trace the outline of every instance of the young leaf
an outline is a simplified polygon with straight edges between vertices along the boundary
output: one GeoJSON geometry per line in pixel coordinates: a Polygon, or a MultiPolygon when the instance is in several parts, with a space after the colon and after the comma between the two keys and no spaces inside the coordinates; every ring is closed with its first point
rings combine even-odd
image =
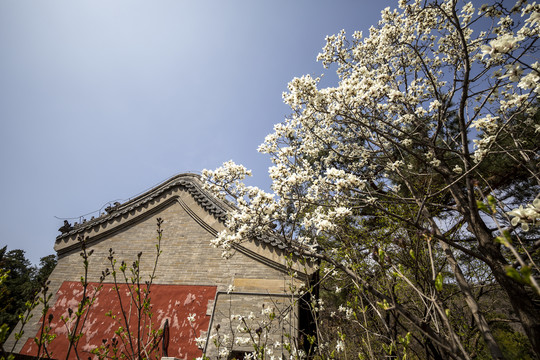
{"type": "Polygon", "coordinates": [[[439,272],[435,280],[435,286],[437,291],[442,291],[443,283],[443,277],[441,273],[439,272]]]}

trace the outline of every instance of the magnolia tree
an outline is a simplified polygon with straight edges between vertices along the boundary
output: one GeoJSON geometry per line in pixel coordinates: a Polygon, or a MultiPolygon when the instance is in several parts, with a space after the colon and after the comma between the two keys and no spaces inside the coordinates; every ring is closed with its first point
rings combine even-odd
{"type": "Polygon", "coordinates": [[[540,27],[540,5],[517,1],[511,8],[499,1],[476,8],[470,1],[400,1],[398,10],[385,9],[377,26],[370,27],[368,35],[356,32],[347,38],[344,31],[326,38],[326,44],[318,58],[326,69],[335,70],[340,78],[335,87],[319,88],[320,79],[308,75],[293,79],[282,97],[293,113],[266,138],[259,151],[270,155],[274,165],[269,169],[272,185],[272,194],[242,183],[251,173],[242,166],[229,161],[215,171],[204,170],[208,188],[220,196],[233,198],[238,208],[227,219],[227,227],[214,242],[228,255],[236,243],[265,234],[272,234],[308,258],[318,260],[323,270],[321,276],[342,292],[332,294],[336,312],[322,320],[332,330],[325,334],[319,327],[317,352],[331,356],[351,350],[373,359],[383,353],[400,356],[412,353],[419,357],[468,359],[483,353],[494,358],[509,356],[503,337],[511,333],[517,339],[523,330],[535,353],[540,357],[540,309],[538,305],[538,232],[534,225],[540,217],[540,200],[534,198],[540,191],[538,94],[540,90],[540,67],[536,53],[540,27]],[[337,317],[350,321],[350,325],[335,322],[337,317]],[[503,331],[502,324],[517,323],[503,331]]]}

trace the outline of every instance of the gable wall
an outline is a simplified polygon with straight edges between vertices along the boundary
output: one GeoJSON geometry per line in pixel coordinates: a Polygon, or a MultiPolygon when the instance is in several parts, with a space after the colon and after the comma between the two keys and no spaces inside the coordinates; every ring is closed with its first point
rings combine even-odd
{"type": "MultiPolygon", "coordinates": [[[[89,244],[88,249],[95,250],[90,259],[90,268],[89,279],[96,281],[104,269],[111,267],[107,259],[109,255],[109,248],[113,248],[119,264],[124,259],[129,265],[133,262],[138,252],[142,252],[141,267],[146,278],[152,268],[156,252],[156,218],[161,217],[164,221],[162,225],[163,233],[161,244],[162,253],[159,258],[156,282],[164,284],[218,285],[218,290],[226,290],[229,284],[233,284],[235,279],[266,279],[281,280],[287,277],[285,274],[243,254],[237,253],[230,259],[223,259],[221,255],[222,250],[213,247],[209,241],[215,237],[200,226],[191,216],[187,214],[179,203],[175,201],[156,214],[151,215],[135,225],[97,242],[89,244]]],[[[74,251],[62,256],[50,280],[79,280],[83,267],[79,251],[74,251]]],[[[182,198],[190,195],[182,192],[182,198]]]]}
{"type": "MultiPolygon", "coordinates": [[[[201,207],[186,190],[173,188],[148,205],[145,210],[139,209],[107,223],[87,233],[91,237],[87,248],[94,251],[90,258],[88,281],[98,281],[104,268],[111,268],[108,258],[110,248],[114,249],[118,267],[123,259],[129,267],[139,252],[142,252],[141,265],[142,279],[147,280],[154,263],[156,251],[156,218],[161,217],[164,221],[162,225],[163,233],[161,244],[162,253],[159,258],[155,282],[157,284],[200,285],[217,286],[217,292],[223,292],[233,283],[236,287],[236,292],[273,293],[287,292],[289,275],[238,252],[231,259],[224,259],[221,255],[222,250],[214,248],[209,241],[215,236],[201,226],[201,220],[208,224],[217,231],[223,230],[223,225],[201,207]],[[110,229],[120,229],[124,223],[128,223],[141,214],[147,214],[136,223],[111,233],[110,229]],[[167,202],[167,207],[159,208],[167,202]],[[186,212],[186,205],[191,214],[186,212]],[[102,237],[94,242],[91,240],[102,237]]],[[[79,281],[84,272],[83,262],[77,249],[62,253],[68,246],[76,243],[75,236],[66,241],[62,239],[56,246],[61,252],[58,263],[50,278],[50,290],[54,295],[64,281],[79,281]]],[[[229,304],[215,304],[217,308],[230,308],[226,313],[247,314],[252,310],[261,311],[263,298],[258,302],[237,301],[233,309],[229,304]]],[[[34,323],[28,324],[25,333],[31,336],[36,333],[39,326],[39,309],[35,309],[34,323]]],[[[267,248],[260,250],[270,258],[280,258],[273,249],[267,248]]],[[[221,311],[223,319],[215,319],[215,323],[222,323],[230,316],[221,311]]],[[[209,304],[208,315],[212,312],[213,304],[209,304]]],[[[16,350],[19,351],[25,341],[21,341],[16,350]]],[[[113,282],[110,275],[105,282],[113,282]]]]}

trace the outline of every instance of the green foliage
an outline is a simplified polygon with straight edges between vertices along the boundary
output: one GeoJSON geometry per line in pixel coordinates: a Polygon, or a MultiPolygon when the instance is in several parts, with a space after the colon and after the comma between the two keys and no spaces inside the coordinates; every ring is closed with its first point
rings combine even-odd
{"type": "MultiPolygon", "coordinates": [[[[3,281],[0,282],[0,324],[6,325],[8,329],[13,329],[25,311],[28,310],[36,295],[44,285],[46,280],[56,265],[56,255],[50,255],[40,259],[39,267],[33,266],[26,257],[24,251],[19,249],[7,251],[7,245],[0,250],[0,270],[2,274],[3,281]]],[[[6,340],[0,338],[0,346],[6,340]]]]}
{"type": "Polygon", "coordinates": [[[535,359],[535,356],[527,337],[521,333],[512,329],[509,325],[506,324],[497,326],[494,330],[494,335],[501,347],[502,352],[506,359],[515,359],[530,360],[535,359]]]}
{"type": "Polygon", "coordinates": [[[23,250],[15,250],[7,251],[7,247],[0,249],[0,268],[8,272],[5,280],[0,286],[0,324],[6,324],[12,329],[18,321],[18,315],[22,312],[25,302],[33,296],[36,287],[33,282],[35,272],[35,268],[31,266],[30,261],[26,258],[23,250]]]}
{"type": "MultiPolygon", "coordinates": [[[[500,316],[499,321],[494,322],[492,331],[497,341],[500,346],[505,359],[509,359],[532,360],[537,359],[531,348],[531,344],[525,335],[513,328],[507,320],[504,315],[495,312],[490,315],[493,316],[500,316]]],[[[493,359],[492,358],[487,350],[484,342],[479,337],[477,333],[472,337],[479,340],[475,342],[473,352],[476,356],[476,359],[483,360],[493,359]]]]}
{"type": "Polygon", "coordinates": [[[437,290],[438,291],[442,291],[443,285],[443,277],[441,273],[439,272],[435,280],[435,287],[437,290]]]}
{"type": "Polygon", "coordinates": [[[53,254],[40,258],[40,262],[34,277],[34,281],[36,285],[41,286],[45,284],[49,276],[52,272],[56,266],[57,262],[57,256],[53,254]]]}
{"type": "MultiPolygon", "coordinates": [[[[540,125],[540,113],[536,112],[532,117],[521,113],[514,114],[515,118],[508,130],[499,134],[491,152],[486,157],[485,161],[481,162],[476,172],[479,176],[475,177],[481,187],[497,192],[498,201],[510,200],[517,204],[521,204],[533,198],[538,194],[539,184],[531,174],[539,170],[534,168],[538,160],[538,154],[540,150],[540,144],[536,127],[540,125]],[[530,162],[517,161],[515,155],[519,154],[525,154],[530,158],[530,162]]],[[[494,205],[494,196],[491,203],[488,196],[489,205],[494,205]]],[[[539,104],[535,103],[533,107],[539,104]]]]}

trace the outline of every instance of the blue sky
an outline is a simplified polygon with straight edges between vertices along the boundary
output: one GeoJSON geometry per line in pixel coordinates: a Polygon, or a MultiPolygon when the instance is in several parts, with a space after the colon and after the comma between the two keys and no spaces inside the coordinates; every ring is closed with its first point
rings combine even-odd
{"type": "Polygon", "coordinates": [[[124,201],[180,172],[199,172],[206,167],[212,169],[231,159],[253,170],[252,184],[267,188],[269,159],[256,151],[263,138],[291,112],[282,102],[281,95],[292,78],[306,74],[319,75],[325,71],[315,58],[324,45],[324,37],[345,29],[349,35],[355,30],[366,31],[378,21],[381,8],[396,5],[396,1],[348,0],[322,1],[309,0],[236,1],[48,0],[44,1],[0,0],[0,186],[3,204],[0,219],[0,245],[13,249],[23,249],[34,264],[40,257],[53,253],[53,245],[63,218],[73,218],[98,210],[111,201],[124,201]]]}

